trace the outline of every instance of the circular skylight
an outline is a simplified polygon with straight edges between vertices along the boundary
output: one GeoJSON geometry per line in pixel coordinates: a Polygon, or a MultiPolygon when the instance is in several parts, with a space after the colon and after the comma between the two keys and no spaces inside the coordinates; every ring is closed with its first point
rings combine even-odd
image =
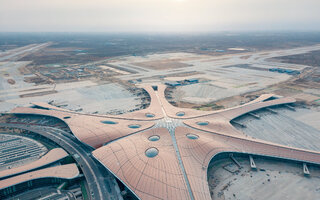
{"type": "Polygon", "coordinates": [[[145,116],[149,118],[151,118],[155,116],[154,114],[150,113],[146,113],[145,116]]]}
{"type": "Polygon", "coordinates": [[[185,135],[190,139],[194,140],[199,138],[199,136],[195,134],[194,134],[189,133],[185,135]]]}
{"type": "Polygon", "coordinates": [[[137,124],[132,124],[128,126],[129,128],[136,129],[141,127],[141,125],[137,124]]]}
{"type": "Polygon", "coordinates": [[[196,123],[198,124],[196,125],[205,126],[209,124],[209,122],[205,121],[201,121],[196,123]]]}
{"type": "Polygon", "coordinates": [[[181,111],[175,114],[178,116],[184,116],[185,114],[185,112],[181,111]]]}
{"type": "Polygon", "coordinates": [[[108,124],[117,124],[117,122],[106,120],[105,121],[101,121],[101,123],[108,124]]]}
{"type": "Polygon", "coordinates": [[[158,155],[158,151],[159,152],[157,148],[152,147],[150,148],[145,151],[145,155],[150,158],[152,158],[158,155]]]}
{"type": "Polygon", "coordinates": [[[154,136],[150,136],[149,139],[148,137],[149,141],[157,141],[161,138],[157,135],[152,135],[154,136]]]}

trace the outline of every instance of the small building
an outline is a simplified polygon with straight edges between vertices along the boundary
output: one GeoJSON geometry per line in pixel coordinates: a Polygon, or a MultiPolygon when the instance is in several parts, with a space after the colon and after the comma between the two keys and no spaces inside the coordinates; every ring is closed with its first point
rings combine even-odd
{"type": "Polygon", "coordinates": [[[156,85],[154,86],[152,86],[152,87],[154,91],[158,91],[158,86],[156,85]]]}
{"type": "Polygon", "coordinates": [[[171,87],[181,86],[181,83],[180,83],[176,81],[169,81],[165,82],[165,84],[171,87]]]}
{"type": "Polygon", "coordinates": [[[277,70],[276,68],[269,68],[269,71],[274,72],[278,71],[277,70]]]}
{"type": "Polygon", "coordinates": [[[194,78],[190,79],[186,79],[185,82],[190,83],[197,83],[200,81],[198,79],[194,78]]]}
{"type": "Polygon", "coordinates": [[[138,82],[134,80],[130,80],[127,82],[134,84],[136,84],[138,82]]]}
{"type": "Polygon", "coordinates": [[[293,71],[293,72],[287,74],[294,75],[299,75],[300,73],[300,71],[294,70],[293,71]]]}
{"type": "Polygon", "coordinates": [[[296,70],[287,69],[279,68],[269,68],[269,71],[272,72],[285,73],[291,75],[296,75],[300,74],[300,71],[296,70]]]}

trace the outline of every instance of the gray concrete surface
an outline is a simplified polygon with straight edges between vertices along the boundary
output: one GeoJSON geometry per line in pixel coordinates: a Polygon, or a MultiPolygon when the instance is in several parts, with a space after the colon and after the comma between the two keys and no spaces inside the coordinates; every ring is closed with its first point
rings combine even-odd
{"type": "Polygon", "coordinates": [[[33,140],[29,138],[18,136],[8,134],[0,133],[0,170],[3,170],[20,166],[27,164],[36,160],[37,160],[49,150],[43,145],[37,141],[33,140]]]}
{"type": "Polygon", "coordinates": [[[249,158],[237,158],[242,167],[237,173],[230,173],[222,167],[229,164],[234,165],[230,159],[221,160],[215,163],[214,167],[209,169],[208,175],[210,188],[213,194],[211,199],[218,200],[274,200],[311,200],[320,199],[320,188],[319,184],[320,178],[320,168],[311,168],[311,176],[308,178],[303,175],[302,166],[297,164],[254,158],[259,171],[253,171],[250,169],[249,158]]]}
{"type": "MultiPolygon", "coordinates": [[[[289,116],[289,115],[293,115],[294,111],[279,109],[272,109],[277,111],[279,114],[274,114],[270,112],[266,111],[256,113],[260,116],[260,120],[255,118],[247,115],[241,118],[234,120],[246,126],[246,128],[236,127],[237,128],[247,135],[260,139],[280,144],[282,144],[294,147],[303,148],[310,150],[320,151],[320,131],[317,129],[299,120],[289,116]]],[[[295,112],[294,115],[299,115],[300,110],[295,112]]]]}

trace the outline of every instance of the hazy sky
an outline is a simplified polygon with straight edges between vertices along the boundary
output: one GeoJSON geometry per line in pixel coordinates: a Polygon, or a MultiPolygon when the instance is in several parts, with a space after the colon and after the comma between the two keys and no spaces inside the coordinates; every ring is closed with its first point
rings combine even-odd
{"type": "Polygon", "coordinates": [[[320,30],[320,0],[0,0],[0,31],[64,31],[68,32],[73,31],[134,32],[197,32],[218,31],[287,30],[320,30]]]}

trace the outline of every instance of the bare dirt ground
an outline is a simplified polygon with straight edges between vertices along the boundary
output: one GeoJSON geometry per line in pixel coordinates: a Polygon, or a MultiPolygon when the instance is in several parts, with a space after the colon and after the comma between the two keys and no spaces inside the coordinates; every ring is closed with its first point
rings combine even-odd
{"type": "Polygon", "coordinates": [[[191,66],[190,65],[183,63],[177,61],[173,59],[172,60],[168,59],[170,60],[159,60],[143,62],[135,63],[131,63],[134,65],[135,65],[151,69],[158,70],[169,69],[173,69],[185,67],[191,66]]]}
{"type": "Polygon", "coordinates": [[[216,107],[224,108],[228,108],[245,103],[261,95],[261,94],[270,93],[286,97],[293,97],[298,101],[310,106],[320,106],[320,67],[310,67],[302,72],[302,74],[296,77],[290,78],[289,80],[275,84],[263,89],[256,88],[252,91],[244,92],[240,95],[236,94],[243,88],[236,88],[229,90],[217,87],[209,83],[203,83],[187,86],[179,87],[173,92],[173,96],[178,105],[201,109],[210,110],[216,110],[216,107]],[[218,106],[211,106],[212,105],[217,105],[218,106]]]}
{"type": "Polygon", "coordinates": [[[320,97],[320,51],[313,51],[308,53],[274,58],[273,59],[284,63],[301,64],[311,66],[307,68],[298,76],[282,83],[273,86],[265,90],[260,91],[256,94],[262,93],[266,91],[269,91],[276,94],[284,96],[291,96],[295,98],[299,101],[301,101],[309,105],[319,106],[320,102],[319,103],[320,97]]]}
{"type": "MultiPolygon", "coordinates": [[[[297,64],[289,67],[298,67],[302,64],[306,66],[310,66],[302,70],[300,75],[288,77],[287,79],[279,77],[278,80],[274,77],[282,74],[274,73],[269,75],[268,68],[272,66],[261,66],[257,65],[253,67],[261,69],[261,71],[252,69],[255,78],[251,79],[249,72],[252,67],[232,68],[228,67],[228,70],[233,70],[233,72],[226,71],[212,70],[205,76],[211,76],[211,80],[203,83],[178,87],[174,91],[172,95],[177,105],[192,108],[204,110],[213,110],[232,107],[249,101],[264,93],[274,93],[274,94],[286,97],[291,97],[310,106],[320,106],[320,51],[314,51],[307,53],[273,58],[267,60],[286,63],[297,64]],[[232,74],[232,79],[228,78],[228,73],[232,74]]],[[[241,59],[248,59],[251,57],[241,57],[241,59]]]]}
{"type": "Polygon", "coordinates": [[[52,47],[48,47],[44,49],[42,49],[42,50],[30,55],[24,57],[19,60],[22,61],[31,61],[35,65],[56,64],[82,64],[99,60],[107,58],[108,57],[101,57],[87,53],[85,48],[70,47],[56,48],[52,47]]]}
{"type": "Polygon", "coordinates": [[[317,67],[320,67],[320,51],[314,51],[304,54],[299,54],[290,56],[278,57],[273,58],[273,60],[281,61],[281,62],[285,63],[300,64],[317,67]]]}
{"type": "Polygon", "coordinates": [[[52,102],[56,105],[62,105],[67,109],[84,112],[85,113],[95,113],[104,114],[115,111],[126,112],[132,109],[136,109],[141,104],[141,100],[134,94],[130,92],[122,85],[115,83],[97,83],[90,81],[78,81],[78,82],[55,84],[57,85],[47,85],[31,86],[17,89],[9,88],[1,90],[0,95],[1,104],[0,105],[0,111],[7,112],[17,106],[24,106],[28,105],[32,102],[52,102]]]}

